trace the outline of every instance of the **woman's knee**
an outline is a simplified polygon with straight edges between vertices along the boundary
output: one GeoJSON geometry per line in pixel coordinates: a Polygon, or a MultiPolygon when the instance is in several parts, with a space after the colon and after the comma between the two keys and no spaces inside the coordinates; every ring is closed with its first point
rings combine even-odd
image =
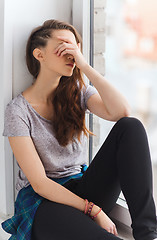
{"type": "Polygon", "coordinates": [[[141,121],[138,119],[134,117],[124,117],[120,119],[119,119],[116,124],[121,127],[127,128],[128,129],[137,131],[138,130],[143,130],[144,128],[144,127],[141,121]]]}

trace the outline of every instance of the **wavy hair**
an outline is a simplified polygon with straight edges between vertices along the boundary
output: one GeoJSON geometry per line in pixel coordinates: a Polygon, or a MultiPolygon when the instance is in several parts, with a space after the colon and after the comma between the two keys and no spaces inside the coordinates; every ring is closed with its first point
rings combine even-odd
{"type": "MultiPolygon", "coordinates": [[[[54,133],[56,138],[61,146],[65,146],[69,143],[75,141],[76,137],[80,142],[80,139],[82,132],[87,136],[87,133],[93,134],[85,127],[85,110],[81,106],[80,97],[81,99],[81,90],[85,84],[83,80],[82,74],[79,68],[75,66],[73,73],[70,77],[62,76],[58,85],[56,89],[54,90],[52,98],[52,103],[54,108],[54,112],[52,122],[54,133]]],[[[31,34],[27,42],[26,51],[26,61],[29,72],[33,75],[34,79],[37,78],[40,71],[40,63],[33,55],[33,49],[40,47],[46,47],[49,38],[53,38],[53,31],[63,29],[70,30],[74,34],[77,43],[81,43],[82,47],[82,41],[81,37],[77,31],[73,26],[68,23],[52,19],[46,21],[40,26],[34,29],[31,34]]]]}

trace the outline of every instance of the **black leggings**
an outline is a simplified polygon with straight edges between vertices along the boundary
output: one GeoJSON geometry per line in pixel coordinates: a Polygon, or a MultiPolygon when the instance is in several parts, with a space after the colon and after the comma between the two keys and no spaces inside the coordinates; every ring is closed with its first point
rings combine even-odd
{"type": "MultiPolygon", "coordinates": [[[[115,124],[104,143],[83,175],[81,179],[72,179],[62,185],[82,198],[87,199],[92,202],[101,207],[106,214],[109,214],[115,205],[121,190],[125,196],[128,206],[132,221],[133,236],[137,240],[151,240],[157,237],[157,226],[155,206],[152,194],[152,169],[149,148],[146,134],[143,126],[140,121],[134,118],[128,118],[126,117],[121,119],[115,124]]],[[[79,210],[70,206],[54,202],[45,199],[43,201],[37,210],[33,224],[32,231],[32,240],[113,240],[120,239],[99,226],[96,222],[79,210]]]]}

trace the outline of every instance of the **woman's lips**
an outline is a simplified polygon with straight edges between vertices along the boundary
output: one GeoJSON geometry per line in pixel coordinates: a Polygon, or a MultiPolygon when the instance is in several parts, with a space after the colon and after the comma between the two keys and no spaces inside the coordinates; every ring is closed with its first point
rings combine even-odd
{"type": "Polygon", "coordinates": [[[65,64],[68,66],[73,67],[75,65],[71,64],[65,64]]]}

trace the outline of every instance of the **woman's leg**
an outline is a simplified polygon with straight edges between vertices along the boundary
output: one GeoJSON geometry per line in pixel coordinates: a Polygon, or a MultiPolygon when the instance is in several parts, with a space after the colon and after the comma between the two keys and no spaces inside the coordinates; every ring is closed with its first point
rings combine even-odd
{"type": "Polygon", "coordinates": [[[126,199],[128,205],[132,220],[133,235],[136,240],[151,240],[157,237],[157,233],[156,229],[157,223],[156,218],[154,201],[152,195],[152,170],[149,149],[147,138],[144,128],[140,121],[134,118],[127,118],[127,117],[119,120],[114,126],[106,140],[90,165],[80,180],[73,180],[65,185],[69,190],[72,189],[78,195],[83,198],[86,198],[90,201],[92,201],[99,206],[102,207],[105,213],[109,213],[115,204],[121,188],[126,199]]]}
{"type": "Polygon", "coordinates": [[[40,205],[37,210],[34,220],[32,228],[32,235],[31,240],[119,240],[121,239],[112,234],[107,232],[106,230],[102,228],[95,222],[81,211],[77,209],[70,206],[50,201],[45,199],[40,205]]]}

